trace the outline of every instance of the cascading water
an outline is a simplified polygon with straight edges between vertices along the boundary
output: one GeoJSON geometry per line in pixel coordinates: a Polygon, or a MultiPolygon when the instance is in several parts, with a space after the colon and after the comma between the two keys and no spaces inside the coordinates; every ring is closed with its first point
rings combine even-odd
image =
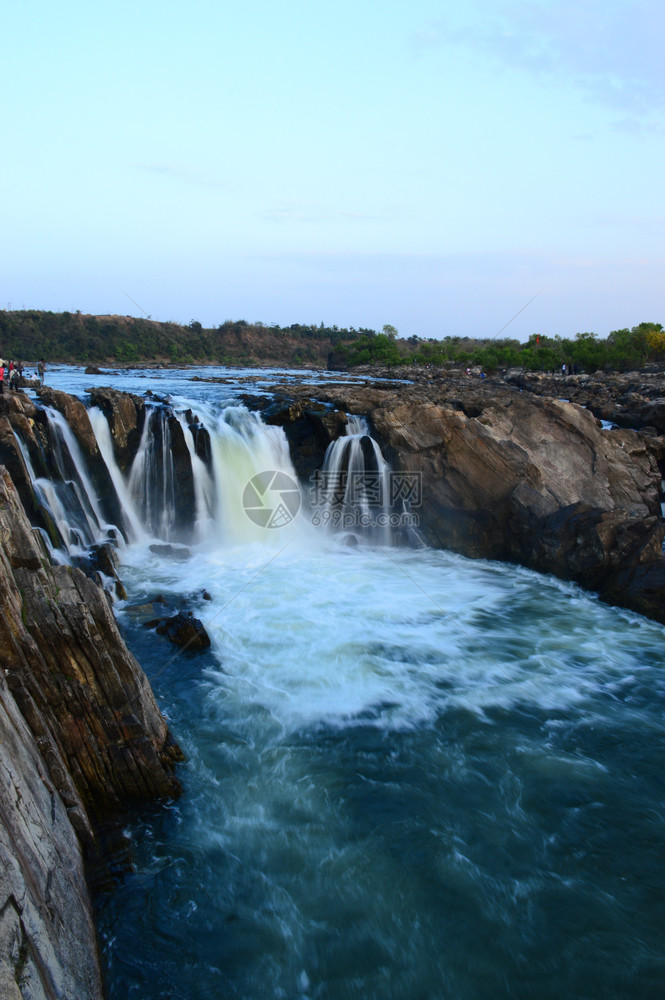
{"type": "Polygon", "coordinates": [[[79,537],[78,544],[82,547],[93,544],[111,531],[117,530],[117,526],[106,523],[93,486],[86,469],[86,463],[76,439],[64,416],[56,410],[47,408],[52,449],[62,479],[71,495],[70,502],[65,502],[63,506],[71,525],[72,519],[76,526],[73,530],[79,537]]]}
{"type": "Polygon", "coordinates": [[[129,474],[128,488],[141,522],[147,532],[168,541],[176,536],[176,523],[177,487],[169,422],[170,414],[162,406],[148,410],[139,446],[129,474]]]}
{"type": "MultiPolygon", "coordinates": [[[[190,560],[176,564],[147,548],[153,535],[136,533],[120,554],[131,603],[143,604],[156,593],[188,601],[212,637],[212,649],[197,658],[179,655],[119,606],[119,618],[186,753],[181,800],[128,822],[135,868],[99,904],[98,916],[109,1000],[222,998],[324,1000],[478,1000],[560,1000],[560,996],[654,1000],[662,994],[665,879],[662,777],[664,696],[662,627],[631,613],[604,606],[572,585],[520,569],[430,550],[341,545],[339,535],[309,529],[311,510],[280,526],[260,528],[257,507],[243,499],[247,484],[259,477],[253,504],[275,502],[266,473],[293,477],[283,433],[244,409],[200,399],[178,401],[178,417],[190,456],[200,454],[183,413],[189,405],[210,433],[210,456],[195,465],[191,516],[199,524],[190,560]]],[[[352,468],[359,453],[381,468],[362,426],[356,424],[326,457],[331,472],[352,468]]],[[[126,501],[143,525],[141,504],[128,492],[126,501]]]]}
{"type": "Polygon", "coordinates": [[[392,545],[405,538],[417,545],[418,539],[414,529],[418,517],[411,514],[403,489],[413,495],[416,477],[393,473],[383,456],[380,446],[371,436],[367,420],[363,416],[349,415],[345,435],[332,442],[327,449],[322,469],[315,477],[313,523],[346,533],[347,537],[362,538],[375,544],[392,545]]]}
{"type": "Polygon", "coordinates": [[[281,428],[268,426],[262,422],[260,416],[241,406],[228,406],[214,420],[211,438],[212,458],[216,497],[216,542],[224,547],[232,545],[284,543],[294,532],[305,529],[302,519],[297,520],[298,511],[294,508],[288,524],[283,524],[283,530],[275,532],[268,526],[282,499],[281,493],[298,491],[297,477],[290,458],[287,441],[281,428]]]}
{"type": "Polygon", "coordinates": [[[17,434],[16,440],[37,498],[57,531],[59,537],[57,542],[42,530],[42,537],[54,560],[60,562],[82,556],[86,549],[95,543],[112,539],[118,542],[122,537],[118,526],[107,522],[97,497],[96,491],[88,474],[85,461],[78,443],[65,418],[57,410],[46,408],[51,459],[54,466],[51,477],[37,475],[25,444],[17,434]]]}

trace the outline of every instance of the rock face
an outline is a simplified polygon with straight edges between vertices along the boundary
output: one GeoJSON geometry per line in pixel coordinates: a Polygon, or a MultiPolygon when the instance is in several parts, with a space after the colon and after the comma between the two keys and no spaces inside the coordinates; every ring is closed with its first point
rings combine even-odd
{"type": "Polygon", "coordinates": [[[422,476],[422,506],[419,511],[421,533],[428,543],[474,557],[507,560],[581,583],[607,599],[665,622],[665,562],[661,551],[665,527],[660,510],[664,441],[650,429],[644,433],[628,429],[605,430],[589,410],[560,399],[536,397],[502,381],[442,377],[413,385],[390,383],[346,383],[296,387],[275,386],[283,422],[296,421],[310,394],[339,410],[367,415],[392,467],[422,476]]]}
{"type": "Polygon", "coordinates": [[[146,410],[144,400],[132,394],[120,392],[108,387],[90,388],[90,400],[92,406],[99,407],[106,416],[111,434],[116,461],[122,470],[126,470],[136,453],[146,416],[146,410]]]}
{"type": "Polygon", "coordinates": [[[0,879],[0,981],[3,997],[70,997],[85,1000],[101,996],[95,939],[80,846],[94,852],[96,824],[136,801],[176,795],[180,789],[172,768],[181,755],[171,739],[142,669],[124,646],[104,592],[77,568],[50,565],[28,520],[7,470],[0,467],[0,639],[3,670],[0,682],[0,849],[3,858],[0,879]]]}
{"type": "MultiPolygon", "coordinates": [[[[0,618],[0,640],[7,683],[37,738],[45,734],[52,738],[86,810],[96,818],[104,818],[135,800],[176,795],[179,786],[173,775],[173,754],[166,726],[142,669],[127,649],[119,633],[105,593],[77,568],[48,565],[29,525],[7,472],[3,470],[0,480],[0,562],[3,574],[4,609],[0,618]]],[[[69,793],[70,781],[66,781],[61,791],[69,793]]]]}
{"type": "Polygon", "coordinates": [[[63,799],[56,789],[49,769],[3,677],[0,681],[0,996],[7,999],[69,997],[79,1000],[100,1000],[102,994],[90,900],[84,874],[80,845],[63,799]]]}
{"type": "Polygon", "coordinates": [[[248,404],[262,410],[263,418],[267,424],[282,426],[289,442],[290,452],[294,467],[301,478],[306,479],[316,470],[321,468],[326,451],[331,442],[346,432],[347,416],[343,411],[331,409],[315,401],[310,401],[306,404],[280,399],[273,402],[264,398],[247,396],[246,400],[248,404]]]}
{"type": "Polygon", "coordinates": [[[373,422],[398,467],[423,474],[422,529],[429,542],[469,555],[514,561],[609,594],[619,571],[660,560],[665,526],[660,515],[660,474],[658,462],[662,449],[633,431],[602,431],[592,414],[568,402],[515,397],[485,408],[479,417],[428,404],[373,411],[373,422]]]}
{"type": "MultiPolygon", "coordinates": [[[[36,475],[57,482],[77,478],[80,471],[72,460],[67,449],[60,449],[57,437],[57,429],[52,426],[44,409],[38,406],[22,392],[0,396],[0,461],[8,468],[31,522],[43,528],[55,544],[59,544],[59,529],[50,520],[34,491],[26,463],[26,455],[36,475]]],[[[40,402],[62,414],[77,443],[105,519],[125,531],[124,517],[106,465],[102,458],[86,408],[81,401],[65,393],[43,387],[40,391],[40,402]]]]}

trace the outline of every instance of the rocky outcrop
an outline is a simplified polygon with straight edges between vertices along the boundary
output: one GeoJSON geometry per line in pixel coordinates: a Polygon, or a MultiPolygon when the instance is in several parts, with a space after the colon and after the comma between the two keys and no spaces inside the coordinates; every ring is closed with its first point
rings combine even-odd
{"type": "Polygon", "coordinates": [[[155,629],[156,633],[166,637],[173,644],[191,653],[206,650],[212,645],[209,636],[201,620],[192,616],[192,612],[178,612],[173,615],[156,619],[146,622],[146,627],[155,629]]]}
{"type": "Polygon", "coordinates": [[[469,417],[463,412],[428,405],[374,410],[371,419],[398,467],[422,473],[422,531],[430,542],[472,556],[509,560],[569,579],[609,595],[616,574],[626,568],[659,560],[665,528],[660,513],[660,473],[658,461],[663,447],[632,431],[604,432],[590,413],[567,402],[516,397],[483,409],[481,417],[469,417]]]}
{"type": "Polygon", "coordinates": [[[523,372],[516,372],[508,374],[506,381],[527,392],[540,396],[563,397],[588,409],[597,417],[622,427],[645,430],[652,434],[665,435],[665,377],[661,371],[642,371],[623,373],[608,373],[600,372],[562,377],[523,372]]]}
{"type": "Polygon", "coordinates": [[[121,392],[109,387],[96,387],[89,390],[91,405],[99,408],[106,416],[112,439],[115,458],[119,467],[124,471],[128,468],[136,454],[146,416],[145,402],[141,397],[128,393],[121,392]]]}
{"type": "Polygon", "coordinates": [[[105,593],[77,568],[50,565],[38,537],[32,529],[7,470],[0,467],[0,643],[3,671],[0,681],[0,961],[1,996],[13,997],[75,997],[79,1000],[101,997],[96,946],[81,848],[94,854],[97,825],[137,801],[177,795],[180,788],[172,770],[181,753],[171,739],[142,669],[121,640],[105,593]]]}
{"type": "Polygon", "coordinates": [[[651,430],[644,433],[628,429],[605,430],[590,411],[562,399],[539,398],[499,380],[442,377],[417,384],[339,382],[297,387],[274,386],[284,420],[306,406],[310,393],[334,409],[367,415],[393,468],[422,476],[422,505],[418,512],[421,534],[431,545],[448,548],[468,556],[507,560],[581,583],[609,600],[665,621],[662,544],[665,528],[660,509],[662,465],[665,454],[664,441],[651,430]]]}
{"type": "Polygon", "coordinates": [[[61,791],[69,796],[72,781],[88,813],[99,819],[116,812],[134,800],[175,795],[179,786],[173,775],[174,752],[169,742],[168,731],[142,669],[121,640],[106,594],[76,567],[49,566],[26,518],[7,472],[0,479],[0,560],[5,598],[0,620],[0,640],[7,683],[37,738],[49,736],[65,764],[67,780],[61,791]]]}
{"type": "Polygon", "coordinates": [[[42,388],[39,393],[40,406],[22,392],[0,395],[0,460],[8,469],[31,521],[45,530],[55,545],[60,544],[58,528],[51,521],[39,498],[35,496],[32,478],[26,466],[26,454],[36,476],[56,482],[75,481],[81,472],[67,448],[61,448],[57,439],[57,429],[50,423],[44,407],[50,407],[62,414],[80,449],[85,468],[95,489],[104,518],[124,532],[124,517],[106,465],[100,452],[87,410],[81,401],[65,393],[48,388],[42,388]]]}
{"type": "Polygon", "coordinates": [[[0,677],[0,994],[5,1000],[71,998],[78,1000],[100,1000],[102,992],[90,898],[85,879],[81,849],[65,803],[53,780],[54,758],[49,768],[3,677],[0,677]]]}
{"type": "Polygon", "coordinates": [[[331,442],[346,432],[347,417],[345,412],[327,407],[323,404],[315,401],[305,403],[279,399],[271,402],[264,399],[257,408],[262,410],[263,420],[270,425],[282,426],[286,434],[294,467],[301,478],[306,479],[316,470],[321,468],[326,451],[331,442]]]}

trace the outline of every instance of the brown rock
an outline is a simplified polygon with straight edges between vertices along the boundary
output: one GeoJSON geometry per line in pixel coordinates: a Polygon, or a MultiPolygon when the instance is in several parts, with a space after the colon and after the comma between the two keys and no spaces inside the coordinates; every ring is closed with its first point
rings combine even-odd
{"type": "Polygon", "coordinates": [[[146,414],[144,401],[136,395],[120,392],[109,387],[96,387],[90,389],[91,405],[100,408],[107,418],[112,439],[116,461],[123,471],[129,467],[136,453],[144,423],[146,414]]]}

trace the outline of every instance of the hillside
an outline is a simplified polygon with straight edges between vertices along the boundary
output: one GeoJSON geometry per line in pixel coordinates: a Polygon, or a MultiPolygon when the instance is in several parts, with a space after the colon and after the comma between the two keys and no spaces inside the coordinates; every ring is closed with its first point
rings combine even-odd
{"type": "Polygon", "coordinates": [[[365,335],[374,336],[374,331],[361,331],[294,324],[287,328],[250,324],[243,320],[226,322],[215,328],[206,329],[196,320],[185,326],[129,316],[107,315],[98,316],[67,312],[59,313],[27,310],[0,312],[0,351],[5,358],[35,361],[42,356],[49,362],[123,362],[156,361],[166,363],[206,363],[254,365],[285,365],[327,367],[330,351],[350,345],[365,335]]]}
{"type": "Polygon", "coordinates": [[[42,357],[48,362],[205,364],[326,368],[343,369],[365,364],[393,367],[402,364],[475,366],[488,373],[519,366],[531,371],[561,372],[563,364],[569,371],[626,370],[638,368],[648,363],[665,361],[665,331],[660,323],[642,323],[629,329],[614,330],[604,339],[591,332],[577,333],[574,338],[551,337],[534,333],[525,344],[510,338],[466,338],[455,336],[426,340],[415,335],[401,340],[393,326],[384,326],[382,331],[296,324],[286,327],[228,320],[214,328],[204,328],[196,319],[186,325],[125,316],[25,310],[21,311],[0,311],[0,354],[5,358],[33,362],[42,357]]]}

